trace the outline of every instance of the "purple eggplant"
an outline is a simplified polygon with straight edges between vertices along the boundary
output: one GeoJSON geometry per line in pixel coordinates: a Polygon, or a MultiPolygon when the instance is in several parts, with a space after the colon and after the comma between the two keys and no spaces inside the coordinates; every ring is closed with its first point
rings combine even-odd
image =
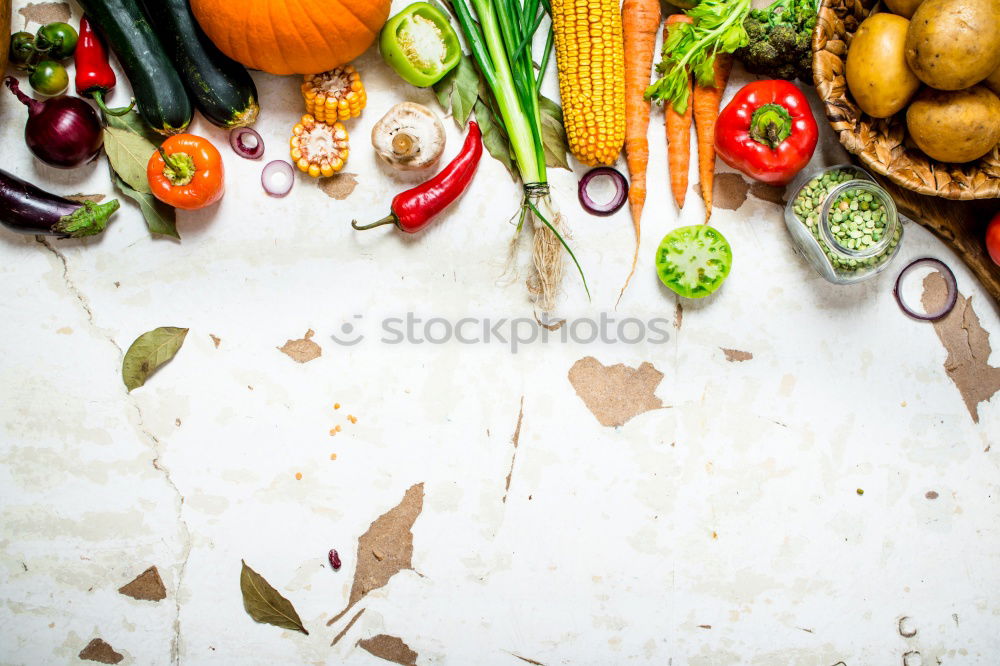
{"type": "Polygon", "coordinates": [[[0,224],[13,231],[26,234],[59,236],[64,238],[71,237],[75,238],[99,234],[107,227],[109,217],[120,207],[118,199],[99,204],[90,201],[76,202],[44,191],[36,186],[0,169],[0,224]]]}

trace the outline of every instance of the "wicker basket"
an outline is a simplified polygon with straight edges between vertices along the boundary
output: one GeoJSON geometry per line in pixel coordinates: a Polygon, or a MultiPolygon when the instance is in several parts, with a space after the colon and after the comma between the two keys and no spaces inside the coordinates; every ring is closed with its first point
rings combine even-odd
{"type": "Polygon", "coordinates": [[[874,119],[864,114],[850,97],[846,83],[845,64],[848,47],[855,31],[876,4],[877,0],[823,0],[819,10],[818,25],[813,37],[813,65],[816,87],[828,119],[844,147],[857,156],[868,169],[885,176],[898,185],[918,193],[960,200],[982,199],[1000,197],[1000,145],[975,162],[959,165],[945,163],[932,160],[907,140],[903,112],[887,119],[874,119]]]}

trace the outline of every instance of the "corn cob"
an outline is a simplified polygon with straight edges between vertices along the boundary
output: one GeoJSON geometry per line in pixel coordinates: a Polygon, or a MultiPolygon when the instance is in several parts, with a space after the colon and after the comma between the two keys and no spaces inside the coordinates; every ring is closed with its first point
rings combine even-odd
{"type": "Polygon", "coordinates": [[[624,142],[625,132],[624,45],[619,0],[552,0],[551,4],[560,91],[563,107],[564,123],[571,152],[581,162],[590,166],[615,163],[624,142]]]}
{"type": "Polygon", "coordinates": [[[305,75],[301,90],[305,103],[307,113],[311,114],[318,122],[331,123],[359,116],[367,101],[366,93],[359,74],[353,66],[349,65],[318,74],[305,75]]]}
{"type": "Polygon", "coordinates": [[[293,135],[290,141],[290,154],[296,166],[302,171],[313,177],[329,177],[343,168],[349,156],[349,138],[345,127],[339,122],[328,124],[317,121],[312,115],[306,114],[293,129],[293,135]]]}

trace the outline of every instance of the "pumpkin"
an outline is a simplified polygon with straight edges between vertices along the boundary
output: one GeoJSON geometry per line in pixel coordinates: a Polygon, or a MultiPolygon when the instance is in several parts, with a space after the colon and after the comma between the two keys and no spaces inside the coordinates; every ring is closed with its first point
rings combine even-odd
{"type": "Polygon", "coordinates": [[[362,54],[374,41],[388,16],[391,0],[242,0],[191,0],[191,7],[202,29],[224,54],[248,67],[279,75],[298,74],[317,74],[345,64],[362,54]]]}

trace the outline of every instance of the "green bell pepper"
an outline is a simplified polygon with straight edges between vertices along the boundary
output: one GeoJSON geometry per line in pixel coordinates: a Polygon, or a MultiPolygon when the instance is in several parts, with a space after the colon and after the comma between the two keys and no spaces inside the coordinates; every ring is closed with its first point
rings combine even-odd
{"type": "Polygon", "coordinates": [[[417,2],[408,6],[401,12],[387,21],[380,34],[380,51],[384,59],[405,81],[419,87],[429,87],[436,83],[458,64],[461,54],[461,48],[456,32],[452,27],[449,18],[437,8],[426,2],[417,2]]]}

